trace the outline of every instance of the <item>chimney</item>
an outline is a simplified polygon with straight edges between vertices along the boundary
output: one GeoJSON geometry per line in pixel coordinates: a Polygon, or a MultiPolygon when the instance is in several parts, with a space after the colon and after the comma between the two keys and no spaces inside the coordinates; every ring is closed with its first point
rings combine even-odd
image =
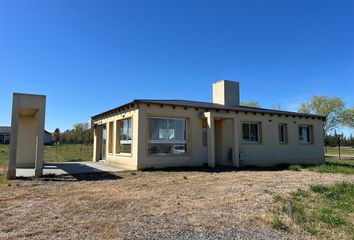
{"type": "Polygon", "coordinates": [[[240,104],[239,86],[239,82],[226,80],[221,80],[214,83],[213,84],[213,103],[220,104],[228,106],[239,106],[240,104]]]}

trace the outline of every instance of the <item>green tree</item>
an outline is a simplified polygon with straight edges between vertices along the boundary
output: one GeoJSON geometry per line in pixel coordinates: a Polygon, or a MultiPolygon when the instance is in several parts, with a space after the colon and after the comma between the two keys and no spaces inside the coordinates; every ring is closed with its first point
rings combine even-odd
{"type": "Polygon", "coordinates": [[[57,145],[59,143],[60,139],[60,129],[58,128],[56,128],[53,134],[54,138],[54,141],[57,145]]]}
{"type": "Polygon", "coordinates": [[[257,101],[250,101],[246,102],[241,102],[240,105],[242,106],[253,107],[257,107],[257,108],[261,107],[260,103],[257,101]]]}
{"type": "Polygon", "coordinates": [[[298,110],[299,112],[311,114],[316,114],[326,116],[326,122],[324,125],[324,132],[327,136],[329,132],[330,132],[336,129],[340,126],[347,126],[354,127],[353,120],[353,109],[348,108],[345,103],[342,99],[337,97],[319,96],[313,96],[309,102],[301,104],[298,110]]]}

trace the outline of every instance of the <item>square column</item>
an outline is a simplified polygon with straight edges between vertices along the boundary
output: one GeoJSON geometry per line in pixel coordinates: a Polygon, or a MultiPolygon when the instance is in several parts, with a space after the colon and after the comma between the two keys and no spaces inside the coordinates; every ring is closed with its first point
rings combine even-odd
{"type": "Polygon", "coordinates": [[[238,167],[240,166],[239,162],[240,146],[240,120],[236,118],[233,118],[233,166],[238,167]]]}
{"type": "Polygon", "coordinates": [[[204,116],[207,120],[208,126],[208,166],[214,168],[215,166],[215,138],[214,119],[214,115],[210,112],[206,112],[205,111],[204,116]]]}

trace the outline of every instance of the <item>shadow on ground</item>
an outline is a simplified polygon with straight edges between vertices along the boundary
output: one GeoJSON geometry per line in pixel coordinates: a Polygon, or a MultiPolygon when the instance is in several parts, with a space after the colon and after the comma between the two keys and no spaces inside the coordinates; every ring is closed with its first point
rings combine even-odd
{"type": "Polygon", "coordinates": [[[158,172],[158,171],[165,172],[205,172],[216,173],[229,172],[250,171],[282,171],[287,170],[289,169],[289,165],[283,164],[282,165],[278,165],[273,167],[263,167],[249,166],[245,166],[238,168],[231,166],[217,166],[213,168],[207,166],[187,167],[170,167],[158,169],[156,168],[150,168],[142,170],[142,172],[151,172],[155,171],[158,172]]]}

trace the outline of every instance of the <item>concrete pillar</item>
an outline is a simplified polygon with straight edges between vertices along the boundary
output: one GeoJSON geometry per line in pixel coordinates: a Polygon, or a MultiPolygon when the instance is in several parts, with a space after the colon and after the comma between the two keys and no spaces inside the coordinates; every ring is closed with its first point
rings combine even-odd
{"type": "Polygon", "coordinates": [[[40,95],[25,94],[13,93],[13,99],[12,114],[11,131],[10,148],[8,170],[8,178],[12,179],[16,177],[16,168],[34,168],[36,177],[43,175],[43,160],[44,138],[45,110],[46,96],[40,95]]]}
{"type": "Polygon", "coordinates": [[[236,118],[233,118],[233,166],[238,167],[240,166],[239,162],[240,146],[240,139],[241,135],[240,128],[240,120],[236,118]]]}
{"type": "Polygon", "coordinates": [[[205,114],[204,112],[204,116],[207,120],[208,126],[208,166],[214,168],[215,166],[215,136],[214,121],[214,117],[212,113],[210,112],[206,112],[205,114]]]}
{"type": "Polygon", "coordinates": [[[95,124],[93,127],[93,159],[92,157],[93,162],[96,162],[97,160],[98,145],[97,144],[98,128],[97,124],[96,126],[95,124]]]}

